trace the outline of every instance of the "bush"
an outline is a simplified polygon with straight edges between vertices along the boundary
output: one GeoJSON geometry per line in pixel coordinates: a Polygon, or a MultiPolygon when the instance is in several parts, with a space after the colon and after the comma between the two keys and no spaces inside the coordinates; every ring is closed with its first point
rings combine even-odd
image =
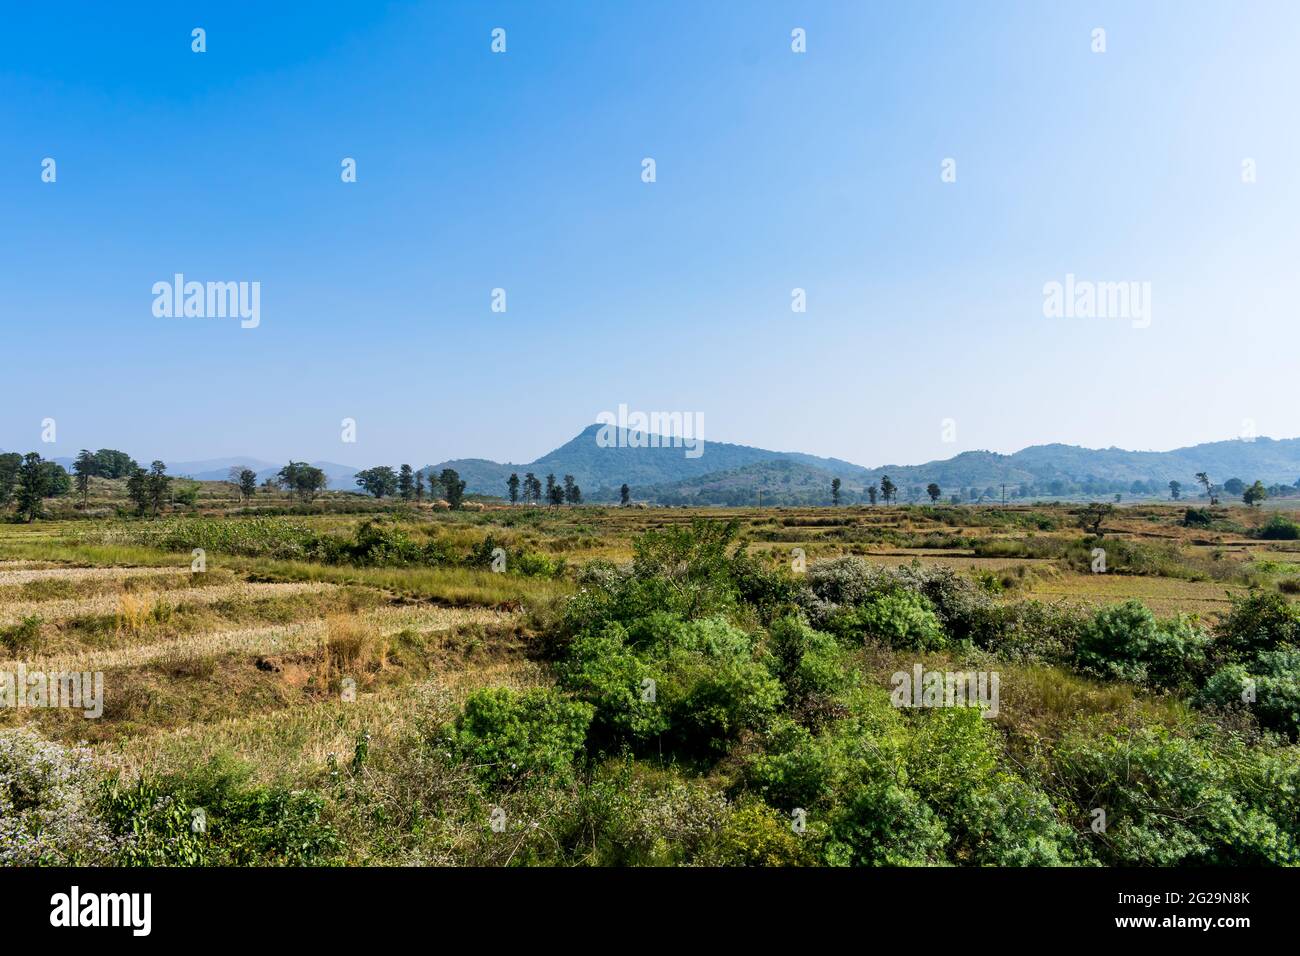
{"type": "Polygon", "coordinates": [[[570,646],[568,658],[558,667],[561,685],[594,706],[592,732],[598,743],[610,743],[620,740],[644,741],[668,729],[667,710],[656,700],[648,700],[649,681],[660,682],[663,674],[639,658],[627,645],[627,633],[623,625],[614,622],[597,632],[580,634],[570,646]]]}
{"type": "Polygon", "coordinates": [[[104,792],[100,808],[113,831],[121,840],[118,864],[136,866],[317,866],[335,862],[342,846],[335,832],[323,819],[324,799],[315,791],[291,791],[281,787],[248,786],[248,769],[219,758],[185,775],[165,777],[143,776],[126,785],[113,780],[104,792]]]}
{"type": "Polygon", "coordinates": [[[1094,817],[1095,808],[1105,811],[1107,825],[1101,834],[1083,833],[1102,863],[1127,866],[1292,865],[1300,862],[1296,828],[1296,786],[1300,776],[1293,754],[1286,764],[1228,738],[1217,742],[1177,736],[1161,727],[1127,728],[1116,734],[1101,734],[1089,725],[1066,734],[1056,748],[1057,779],[1063,784],[1083,829],[1094,817]],[[1279,775],[1271,785],[1264,783],[1269,773],[1279,775]]]}
{"type": "Polygon", "coordinates": [[[117,842],[96,811],[98,785],[89,751],[70,749],[45,741],[29,730],[0,730],[0,866],[80,866],[110,863],[117,849],[117,842]]]}
{"type": "Polygon", "coordinates": [[[1082,628],[1075,651],[1075,661],[1080,670],[1105,679],[1122,680],[1164,688],[1177,688],[1192,685],[1203,669],[1209,637],[1184,618],[1160,621],[1140,602],[1132,600],[1121,605],[1100,609],[1082,628]]]}
{"type": "Polygon", "coordinates": [[[1184,527],[1190,527],[1207,528],[1211,526],[1214,520],[1212,512],[1206,508],[1193,508],[1189,507],[1185,511],[1183,522],[1184,527]]]}
{"type": "Polygon", "coordinates": [[[768,806],[758,801],[750,801],[739,806],[731,813],[710,847],[707,861],[710,865],[725,866],[756,866],[769,867],[814,865],[817,861],[809,846],[810,841],[794,831],[792,818],[783,816],[768,806]]]}
{"type": "Polygon", "coordinates": [[[899,590],[892,592],[875,594],[856,608],[839,612],[830,619],[829,626],[831,631],[845,640],[857,642],[864,638],[881,640],[891,647],[901,649],[934,650],[946,646],[947,639],[929,598],[915,593],[899,590]]]}
{"type": "Polygon", "coordinates": [[[642,745],[653,735],[666,734],[669,745],[694,754],[718,752],[743,729],[760,726],[783,699],[782,685],[760,659],[753,637],[719,617],[690,622],[663,611],[647,615],[629,628],[616,623],[576,636],[559,668],[561,684],[594,706],[597,737],[604,730],[611,741],[642,745]]]}
{"type": "Polygon", "coordinates": [[[848,681],[848,674],[840,662],[841,651],[833,636],[814,630],[797,617],[787,617],[775,622],[769,630],[776,666],[776,674],[785,686],[789,702],[796,707],[816,697],[832,695],[844,689],[848,681]]]}
{"type": "Polygon", "coordinates": [[[1261,539],[1272,540],[1300,540],[1300,526],[1278,514],[1274,514],[1268,523],[1267,523],[1257,531],[1255,536],[1261,539]]]}
{"type": "Polygon", "coordinates": [[[983,611],[972,632],[974,644],[1009,661],[1019,663],[1033,663],[1042,662],[1060,664],[1070,661],[1085,620],[1080,611],[1067,605],[1045,603],[1035,600],[1027,600],[1007,604],[991,605],[983,611]]]}
{"type": "Polygon", "coordinates": [[[1284,735],[1293,740],[1300,736],[1300,650],[1292,648],[1261,652],[1249,668],[1243,664],[1232,664],[1219,670],[1207,681],[1198,698],[1198,703],[1225,708],[1246,706],[1256,717],[1261,727],[1284,735]]]}
{"type": "Polygon", "coordinates": [[[1256,591],[1243,598],[1235,599],[1230,613],[1217,629],[1221,654],[1225,662],[1252,662],[1260,652],[1272,650],[1284,645],[1300,646],[1300,611],[1279,594],[1274,592],[1256,591]]]}
{"type": "Polygon", "coordinates": [[[37,650],[40,642],[42,622],[41,618],[37,616],[24,616],[18,624],[7,627],[0,627],[0,646],[10,653],[16,656],[34,654],[37,650]]]}
{"type": "Polygon", "coordinates": [[[593,716],[593,708],[587,703],[567,701],[554,691],[535,689],[520,694],[507,689],[484,689],[469,696],[450,732],[453,748],[460,757],[470,763],[477,775],[490,786],[507,786],[552,779],[564,781],[571,777],[574,754],[581,749],[593,716]]]}

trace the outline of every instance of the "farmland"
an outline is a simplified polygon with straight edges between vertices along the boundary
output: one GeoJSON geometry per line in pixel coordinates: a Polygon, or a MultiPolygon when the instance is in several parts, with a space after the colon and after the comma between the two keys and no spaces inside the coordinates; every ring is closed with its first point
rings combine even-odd
{"type": "Polygon", "coordinates": [[[1085,531],[1081,506],[704,509],[478,505],[457,512],[331,495],[306,508],[285,500],[244,508],[205,483],[193,507],[152,519],[110,515],[114,489],[105,482],[85,517],[0,525],[0,672],[103,673],[102,713],[90,720],[73,707],[0,708],[0,782],[58,773],[0,834],[0,859],[23,863],[484,865],[1167,864],[1295,863],[1300,860],[1295,643],[1300,542],[1258,537],[1267,515],[1242,507],[1214,509],[1212,521],[1188,527],[1185,508],[1161,505],[1118,508],[1085,531]],[[914,670],[998,675],[996,707],[898,707],[891,682],[914,670]]]}

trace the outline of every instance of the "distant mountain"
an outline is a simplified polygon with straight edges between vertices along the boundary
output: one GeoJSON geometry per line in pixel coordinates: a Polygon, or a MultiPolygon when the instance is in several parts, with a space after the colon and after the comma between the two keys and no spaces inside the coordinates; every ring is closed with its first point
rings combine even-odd
{"type": "MultiPolygon", "coordinates": [[[[1098,496],[1119,493],[1131,496],[1165,496],[1170,479],[1180,482],[1187,496],[1198,494],[1194,474],[1205,470],[1219,486],[1230,478],[1291,486],[1300,478],[1300,438],[1220,441],[1161,452],[1085,448],[1062,444],[1034,445],[1010,455],[975,450],[918,465],[891,465],[869,468],[839,459],[718,442],[705,442],[700,453],[656,439],[652,447],[634,447],[645,435],[612,428],[613,441],[604,446],[597,440],[604,426],[593,424],[563,445],[530,463],[500,463],[481,458],[449,460],[420,469],[434,478],[445,468],[454,468],[466,482],[469,493],[505,496],[508,475],[573,475],[589,501],[617,501],[619,485],[627,482],[637,500],[665,503],[738,504],[758,501],[774,504],[826,503],[834,477],[842,481],[842,500],[851,502],[865,497],[865,489],[887,475],[900,490],[900,500],[908,500],[933,481],[949,496],[1001,494],[1004,483],[1010,496],[1098,496]]],[[[170,473],[205,480],[225,480],[232,465],[245,465],[256,470],[259,482],[275,475],[283,464],[251,458],[232,457],[169,463],[170,473]]],[[[311,463],[325,471],[331,490],[355,491],[356,467],[319,460],[311,463]]],[[[69,468],[72,459],[56,458],[69,468]]]]}
{"type": "Polygon", "coordinates": [[[1232,477],[1291,486],[1300,476],[1300,439],[1229,440],[1161,452],[1091,449],[1061,444],[1032,446],[1010,455],[975,450],[919,465],[891,465],[869,468],[838,459],[724,443],[706,442],[702,454],[692,459],[682,447],[631,447],[624,431],[611,448],[596,443],[602,425],[591,425],[562,446],[531,463],[499,463],[483,459],[457,459],[422,469],[436,476],[443,468],[455,468],[473,493],[504,495],[509,474],[573,475],[589,501],[616,501],[618,487],[626,481],[638,500],[667,503],[728,504],[752,503],[762,492],[762,500],[773,504],[821,503],[828,499],[831,480],[841,478],[844,500],[857,500],[868,486],[888,475],[906,501],[912,489],[937,482],[947,496],[1008,486],[1008,494],[1020,489],[1031,495],[1108,494],[1165,495],[1169,480],[1179,480],[1186,495],[1196,495],[1195,473],[1206,470],[1217,485],[1232,477]]]}
{"type": "Polygon", "coordinates": [[[705,441],[699,457],[688,457],[688,448],[668,446],[667,439],[657,447],[631,447],[630,433],[622,429],[611,429],[612,445],[603,448],[597,441],[602,426],[594,423],[565,444],[533,462],[524,464],[498,463],[483,459],[456,459],[421,469],[435,477],[444,468],[454,468],[466,482],[469,493],[504,494],[509,474],[516,473],[521,477],[530,470],[540,479],[553,472],[559,478],[570,473],[586,494],[606,488],[618,488],[624,481],[636,487],[670,484],[677,481],[775,460],[785,460],[836,471],[865,473],[865,469],[847,462],[797,453],[772,451],[741,445],[705,441]]]}

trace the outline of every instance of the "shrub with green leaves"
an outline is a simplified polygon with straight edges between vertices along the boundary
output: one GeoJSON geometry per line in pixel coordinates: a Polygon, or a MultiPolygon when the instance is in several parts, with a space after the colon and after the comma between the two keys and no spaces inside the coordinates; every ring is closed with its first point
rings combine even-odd
{"type": "Polygon", "coordinates": [[[1216,630],[1220,647],[1220,654],[1226,662],[1251,662],[1259,653],[1283,646],[1300,646],[1300,608],[1275,592],[1255,591],[1245,597],[1234,600],[1232,610],[1216,630]]]}
{"type": "Polygon", "coordinates": [[[1293,752],[1288,756],[1246,746],[1234,740],[1185,737],[1159,727],[1127,728],[1109,734],[1088,723],[1066,734],[1057,745],[1054,761],[1056,778],[1094,855],[1105,864],[1134,866],[1289,865],[1300,863],[1297,823],[1297,785],[1300,781],[1300,763],[1293,752]],[[1106,825],[1100,834],[1088,828],[1096,809],[1104,810],[1106,825]]]}
{"type": "Polygon", "coordinates": [[[783,700],[783,688],[766,663],[753,636],[719,616],[690,622],[667,612],[653,612],[628,627],[615,623],[575,636],[558,668],[561,684],[594,707],[597,743],[642,745],[653,739],[692,754],[719,752],[744,729],[760,726],[783,700]]]}
{"type": "Polygon", "coordinates": [[[1210,638],[1184,617],[1159,621],[1152,612],[1138,601],[1131,600],[1121,605],[1099,609],[1081,629],[1075,651],[1075,661],[1080,670],[1105,679],[1129,681],[1161,688],[1178,688],[1192,685],[1202,672],[1210,638]]]}
{"type": "Polygon", "coordinates": [[[250,865],[320,866],[334,862],[342,847],[334,830],[323,820],[324,800],[320,793],[246,784],[247,771],[219,761],[185,776],[139,778],[128,784],[110,783],[101,802],[102,811],[114,833],[121,837],[120,864],[136,866],[227,866],[250,865]]]}
{"type": "Polygon", "coordinates": [[[1300,736],[1300,649],[1288,647],[1279,650],[1260,652],[1250,665],[1232,664],[1217,671],[1207,682],[1198,697],[1198,703],[1225,708],[1244,707],[1255,716],[1261,727],[1284,735],[1293,740],[1300,736]]]}
{"type": "Polygon", "coordinates": [[[775,621],[768,630],[774,658],[776,674],[786,688],[788,702],[795,708],[817,697],[823,697],[837,693],[846,687],[850,676],[841,662],[843,652],[833,636],[813,629],[797,617],[790,616],[775,621]]]}
{"type": "Polygon", "coordinates": [[[1300,526],[1279,514],[1274,514],[1269,521],[1257,531],[1256,536],[1261,539],[1270,540],[1300,540],[1300,526]]]}
{"type": "Polygon", "coordinates": [[[844,640],[858,644],[864,639],[881,641],[892,647],[900,649],[935,650],[947,645],[947,637],[929,599],[920,594],[903,590],[875,593],[855,608],[838,611],[828,622],[828,629],[844,640]]]}
{"type": "Polygon", "coordinates": [[[502,688],[480,690],[470,695],[450,731],[450,737],[455,753],[466,761],[486,784],[499,787],[568,779],[572,776],[574,756],[582,747],[595,710],[586,702],[568,700],[552,690],[534,689],[521,693],[502,688]]]}

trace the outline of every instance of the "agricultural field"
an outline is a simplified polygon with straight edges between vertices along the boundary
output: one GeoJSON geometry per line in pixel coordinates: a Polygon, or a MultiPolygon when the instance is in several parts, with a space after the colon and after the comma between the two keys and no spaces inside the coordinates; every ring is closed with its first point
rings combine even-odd
{"type": "Polygon", "coordinates": [[[309,508],[278,501],[257,512],[204,487],[193,508],[153,519],[114,516],[107,486],[89,516],[0,525],[0,674],[77,674],[103,698],[83,708],[7,700],[0,725],[0,862],[152,865],[1033,865],[1293,864],[1300,861],[1300,609],[1300,541],[1262,534],[1270,514],[1223,507],[1193,523],[1181,506],[1114,508],[1093,524],[1080,506],[703,509],[508,506],[485,500],[457,512],[328,496],[309,508]]]}

